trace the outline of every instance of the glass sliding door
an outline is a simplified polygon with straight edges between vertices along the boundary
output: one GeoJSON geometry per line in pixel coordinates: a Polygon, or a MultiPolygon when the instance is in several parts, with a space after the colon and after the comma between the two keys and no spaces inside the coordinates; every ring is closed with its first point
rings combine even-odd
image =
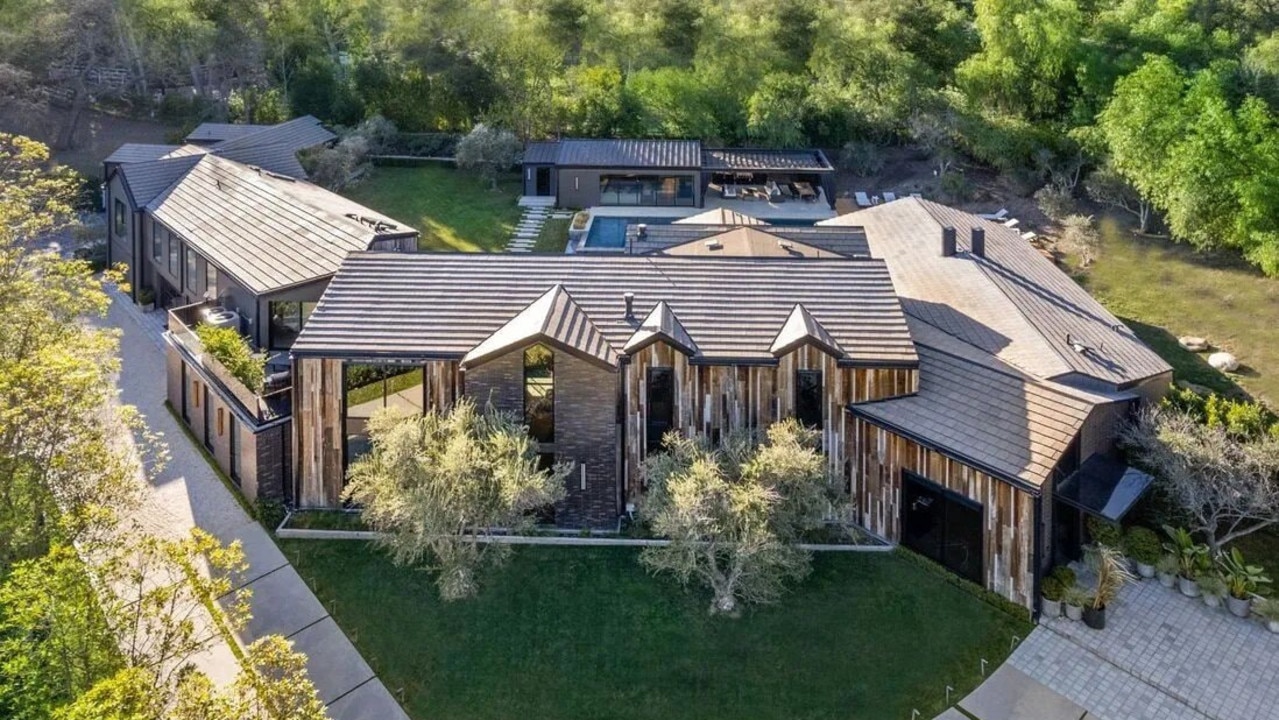
{"type": "Polygon", "coordinates": [[[346,462],[350,463],[370,450],[368,423],[375,413],[385,408],[392,408],[409,415],[420,414],[424,407],[424,374],[421,366],[347,363],[344,368],[344,427],[346,462]]]}

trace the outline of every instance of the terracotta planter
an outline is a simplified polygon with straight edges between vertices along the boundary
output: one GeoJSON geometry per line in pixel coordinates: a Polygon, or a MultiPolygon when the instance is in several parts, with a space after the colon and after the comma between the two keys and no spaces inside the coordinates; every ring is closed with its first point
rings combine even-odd
{"type": "Polygon", "coordinates": [[[1106,608],[1104,607],[1097,609],[1089,606],[1082,609],[1083,622],[1090,628],[1098,630],[1104,629],[1106,625],[1106,608]]]}
{"type": "Polygon", "coordinates": [[[1250,597],[1242,599],[1227,595],[1226,600],[1226,604],[1229,611],[1234,615],[1241,618],[1246,618],[1250,615],[1251,601],[1250,597]]]}
{"type": "Polygon", "coordinates": [[[1197,581],[1180,576],[1177,576],[1177,583],[1179,591],[1185,596],[1194,598],[1200,596],[1200,592],[1197,581]]]}
{"type": "Polygon", "coordinates": [[[1046,598],[1041,598],[1041,618],[1056,619],[1061,616],[1062,608],[1061,601],[1057,600],[1050,600],[1046,598]]]}
{"type": "Polygon", "coordinates": [[[1083,609],[1081,606],[1070,605],[1068,604],[1064,606],[1064,608],[1066,617],[1071,620],[1078,621],[1082,619],[1083,609]]]}
{"type": "Polygon", "coordinates": [[[1149,565],[1138,562],[1136,565],[1138,575],[1144,579],[1149,579],[1155,577],[1156,571],[1154,565],[1149,565]]]}
{"type": "Polygon", "coordinates": [[[1176,576],[1172,574],[1158,573],[1158,577],[1160,584],[1167,588],[1172,588],[1176,583],[1176,576]]]}

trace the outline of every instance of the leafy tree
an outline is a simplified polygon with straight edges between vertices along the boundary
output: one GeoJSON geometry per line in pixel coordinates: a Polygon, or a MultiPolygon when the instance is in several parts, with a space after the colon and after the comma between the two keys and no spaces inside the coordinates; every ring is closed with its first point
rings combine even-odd
{"type": "Polygon", "coordinates": [[[801,147],[808,144],[804,129],[808,84],[802,77],[783,73],[772,73],[765,76],[749,99],[747,115],[747,133],[753,141],[771,147],[801,147]]]}
{"type": "Polygon", "coordinates": [[[802,532],[819,525],[829,497],[825,461],[816,447],[815,434],[792,419],[770,426],[764,444],[743,433],[727,438],[721,447],[712,447],[703,439],[689,439],[670,432],[664,439],[664,451],[649,458],[646,468],[648,487],[642,510],[656,533],[670,539],[670,545],[645,548],[640,559],[654,574],[670,573],[684,584],[695,581],[712,589],[712,612],[733,614],[741,603],[766,603],[778,600],[787,583],[803,578],[809,570],[809,556],[794,545],[802,532]]]}
{"type": "Polygon", "coordinates": [[[789,62],[791,72],[801,72],[805,69],[813,51],[817,28],[818,16],[813,6],[806,3],[782,3],[775,6],[773,18],[775,25],[772,34],[772,40],[789,62]]]}
{"type": "Polygon", "coordinates": [[[611,66],[579,66],[568,73],[569,91],[559,98],[565,117],[565,131],[572,135],[588,137],[620,137],[632,136],[640,132],[641,108],[637,99],[622,78],[620,70],[611,66]]]}
{"type": "Polygon", "coordinates": [[[699,4],[690,0],[661,0],[658,9],[658,24],[656,35],[661,45],[670,55],[675,65],[682,65],[691,61],[697,48],[699,32],[703,19],[699,4]]]}
{"type": "Polygon", "coordinates": [[[478,589],[478,576],[484,567],[505,561],[511,551],[509,545],[487,542],[495,529],[506,528],[515,533],[531,525],[531,512],[561,499],[569,466],[558,465],[552,470],[539,470],[535,444],[513,416],[490,409],[481,410],[465,397],[448,410],[432,409],[420,417],[399,415],[392,411],[378,411],[368,424],[372,451],[352,464],[348,471],[349,481],[343,497],[364,507],[363,517],[370,527],[383,534],[379,541],[399,564],[427,563],[436,574],[436,584],[443,599],[454,600],[474,595],[478,589]]]}
{"type": "Polygon", "coordinates": [[[1203,534],[1214,555],[1232,541],[1279,523],[1279,435],[1266,433],[1246,438],[1233,434],[1224,426],[1203,424],[1193,413],[1170,406],[1144,410],[1123,432],[1121,439],[1135,459],[1154,473],[1158,488],[1186,518],[1191,530],[1203,534]]]}
{"type": "Polygon", "coordinates": [[[110,527],[120,511],[130,506],[139,489],[133,456],[115,440],[118,427],[135,427],[136,412],[115,406],[114,374],[118,369],[115,334],[82,321],[86,317],[104,314],[109,303],[101,281],[89,275],[88,263],[28,249],[28,241],[69,223],[78,181],[72,173],[47,170],[48,151],[43,145],[19,136],[0,134],[0,312],[9,320],[0,325],[0,572],[13,561],[39,556],[56,541],[85,541],[110,527]]]}
{"type": "Polygon", "coordinates": [[[541,8],[551,40],[564,51],[566,65],[575,65],[581,53],[588,21],[588,9],[583,0],[548,0],[541,8]]]}
{"type": "Polygon", "coordinates": [[[661,136],[679,138],[700,138],[708,142],[714,142],[724,137],[718,113],[722,105],[713,88],[707,86],[694,70],[670,67],[638,71],[630,77],[628,84],[640,108],[642,127],[640,134],[650,136],[661,136]]]}
{"type": "Polygon", "coordinates": [[[1135,188],[1112,167],[1107,164],[1088,174],[1084,182],[1085,191],[1095,201],[1108,206],[1120,209],[1132,215],[1137,219],[1140,233],[1148,233],[1151,210],[1150,205],[1135,188]]]}
{"type": "Polygon", "coordinates": [[[166,720],[325,720],[328,716],[314,686],[305,673],[306,656],[292,650],[291,643],[277,634],[258,639],[247,648],[236,679],[230,688],[220,691],[204,674],[194,673],[179,682],[172,712],[165,716],[166,720]]]}
{"type": "Polygon", "coordinates": [[[457,162],[459,167],[476,170],[490,182],[491,189],[497,190],[497,178],[500,173],[509,169],[516,164],[522,151],[522,143],[509,131],[483,124],[479,124],[458,143],[456,153],[457,162]]]}

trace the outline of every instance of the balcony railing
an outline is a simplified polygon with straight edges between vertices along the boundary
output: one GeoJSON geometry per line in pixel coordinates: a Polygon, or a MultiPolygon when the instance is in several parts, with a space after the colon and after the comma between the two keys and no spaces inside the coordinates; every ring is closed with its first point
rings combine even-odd
{"type": "Polygon", "coordinates": [[[250,389],[234,376],[223,364],[210,354],[204,352],[203,346],[194,329],[201,321],[205,310],[219,305],[215,302],[208,301],[175,308],[168,311],[168,329],[172,338],[206,371],[261,423],[288,416],[291,412],[291,387],[287,386],[259,394],[250,389]]]}

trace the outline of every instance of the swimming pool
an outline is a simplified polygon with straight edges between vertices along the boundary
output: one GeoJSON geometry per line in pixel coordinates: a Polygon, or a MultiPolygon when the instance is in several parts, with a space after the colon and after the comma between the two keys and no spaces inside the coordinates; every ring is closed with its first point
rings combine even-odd
{"type": "MultiPolygon", "coordinates": [[[[594,249],[610,249],[621,250],[626,246],[626,226],[636,224],[660,225],[669,224],[681,218],[675,217],[629,217],[595,216],[591,223],[582,247],[594,249]]],[[[808,220],[790,219],[770,219],[765,221],[772,225],[785,226],[810,226],[814,223],[808,220]]]]}

